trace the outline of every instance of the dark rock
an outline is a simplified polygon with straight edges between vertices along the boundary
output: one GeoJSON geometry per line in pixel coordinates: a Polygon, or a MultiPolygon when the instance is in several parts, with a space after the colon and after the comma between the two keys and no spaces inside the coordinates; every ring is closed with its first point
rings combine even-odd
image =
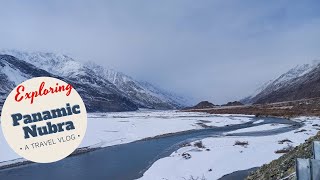
{"type": "Polygon", "coordinates": [[[184,108],[187,109],[202,109],[211,108],[218,107],[212,103],[208,101],[202,101],[196,105],[192,107],[184,108]]]}
{"type": "Polygon", "coordinates": [[[240,106],[244,105],[244,104],[238,101],[233,101],[235,102],[228,102],[227,104],[221,105],[224,106],[240,106]]]}
{"type": "Polygon", "coordinates": [[[190,154],[185,152],[185,153],[182,154],[183,158],[188,159],[192,158],[191,157],[191,155],[190,154]]]}

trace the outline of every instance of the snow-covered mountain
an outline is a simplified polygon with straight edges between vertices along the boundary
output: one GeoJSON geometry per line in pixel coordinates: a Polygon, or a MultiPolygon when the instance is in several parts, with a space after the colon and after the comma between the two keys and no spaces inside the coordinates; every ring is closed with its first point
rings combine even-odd
{"type": "Polygon", "coordinates": [[[1,50],[0,54],[7,54],[29,63],[52,74],[86,85],[101,92],[111,95],[116,95],[128,99],[139,107],[159,109],[172,109],[184,107],[182,99],[171,94],[156,88],[148,89],[148,87],[152,87],[152,85],[147,86],[122,73],[112,70],[107,69],[92,63],[82,63],[73,59],[68,56],[54,53],[32,52],[25,52],[13,50],[1,50]]]}
{"type": "Polygon", "coordinates": [[[291,69],[274,80],[268,82],[261,87],[254,93],[240,101],[247,103],[262,103],[277,102],[281,101],[302,99],[305,98],[320,97],[320,94],[317,94],[317,92],[320,92],[320,86],[318,87],[319,82],[320,78],[320,61],[315,59],[312,63],[308,64],[299,65],[291,69]]]}
{"type": "MultiPolygon", "coordinates": [[[[114,90],[106,90],[105,92],[103,88],[94,88],[95,87],[72,78],[64,77],[50,73],[47,71],[37,67],[25,61],[20,60],[10,55],[0,55],[0,98],[1,100],[0,105],[2,106],[6,97],[11,91],[15,86],[26,80],[30,78],[44,76],[50,77],[54,77],[60,79],[73,85],[76,89],[83,99],[86,105],[87,111],[91,112],[104,111],[102,112],[111,111],[128,111],[137,110],[137,106],[127,98],[116,92],[111,92],[114,90]]],[[[101,84],[101,87],[107,88],[108,84],[101,84]]],[[[105,81],[100,81],[102,83],[105,81]]]]}
{"type": "Polygon", "coordinates": [[[104,93],[120,93],[116,87],[113,84],[97,75],[90,69],[83,64],[65,55],[52,53],[34,52],[28,53],[30,52],[25,52],[14,50],[1,50],[0,54],[4,54],[11,55],[15,57],[20,60],[27,62],[37,67],[53,74],[80,82],[84,84],[92,85],[98,88],[104,88],[104,93]]]}

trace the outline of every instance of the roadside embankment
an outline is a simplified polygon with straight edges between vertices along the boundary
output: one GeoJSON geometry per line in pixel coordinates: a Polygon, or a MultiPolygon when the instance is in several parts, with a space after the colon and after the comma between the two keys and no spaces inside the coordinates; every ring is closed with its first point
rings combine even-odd
{"type": "MultiPolygon", "coordinates": [[[[296,147],[292,150],[286,154],[268,164],[264,165],[256,171],[247,177],[247,180],[255,180],[274,179],[281,179],[287,177],[289,177],[290,175],[295,174],[295,164],[296,158],[311,158],[312,156],[312,142],[318,140],[319,142],[320,138],[320,131],[316,136],[312,137],[307,140],[302,144],[296,147]]],[[[294,179],[295,176],[291,176],[289,179],[294,179]]]]}

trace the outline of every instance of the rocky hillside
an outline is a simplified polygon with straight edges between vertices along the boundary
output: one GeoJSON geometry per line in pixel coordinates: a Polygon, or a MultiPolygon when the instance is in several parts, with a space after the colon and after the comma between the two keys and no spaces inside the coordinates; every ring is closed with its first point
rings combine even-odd
{"type": "MultiPolygon", "coordinates": [[[[11,55],[19,59],[31,64],[40,69],[42,69],[54,75],[85,85],[98,92],[102,92],[108,96],[103,97],[107,100],[107,99],[115,95],[126,99],[137,106],[142,108],[163,109],[177,109],[185,106],[184,102],[178,96],[172,95],[151,85],[145,86],[145,85],[122,73],[106,69],[101,66],[90,63],[82,63],[73,59],[70,57],[65,55],[52,53],[34,52],[30,53],[26,52],[11,50],[1,50],[0,54],[6,54],[11,55]]],[[[125,108],[122,110],[127,110],[132,108],[125,108]]]]}
{"type": "Polygon", "coordinates": [[[190,110],[201,109],[205,109],[217,107],[217,106],[212,103],[208,101],[202,101],[194,106],[183,109],[186,110],[190,110]]]}
{"type": "MultiPolygon", "coordinates": [[[[268,164],[264,165],[248,177],[247,176],[247,180],[261,180],[272,179],[277,180],[288,176],[295,173],[295,162],[296,158],[311,158],[312,156],[312,142],[316,140],[319,141],[320,139],[320,131],[317,135],[307,140],[306,141],[306,142],[290,151],[290,152],[280,157],[279,159],[275,160],[268,164]]],[[[290,179],[294,179],[294,177],[292,178],[288,178],[290,179]]]]}
{"type": "Polygon", "coordinates": [[[244,104],[238,101],[234,101],[233,102],[229,102],[226,104],[221,105],[223,106],[240,106],[244,105],[244,104]]]}
{"type": "Polygon", "coordinates": [[[258,104],[278,102],[285,101],[289,101],[319,97],[320,97],[320,66],[319,61],[313,61],[312,63],[299,66],[297,66],[282,75],[273,81],[268,82],[252,95],[242,100],[242,102],[247,103],[251,103],[258,104]]]}
{"type": "Polygon", "coordinates": [[[132,102],[125,97],[120,94],[115,90],[111,89],[108,91],[102,88],[108,88],[110,84],[104,81],[91,77],[91,79],[86,79],[84,75],[67,78],[52,74],[29,63],[20,60],[12,56],[8,55],[0,55],[0,84],[1,82],[0,91],[0,106],[2,106],[6,97],[11,91],[15,86],[26,80],[30,78],[43,76],[54,77],[60,79],[73,85],[83,99],[86,105],[87,111],[92,112],[122,111],[130,111],[137,110],[138,107],[132,102]],[[88,83],[82,83],[85,81],[93,81],[90,83],[99,83],[101,88],[95,88],[88,83]],[[82,81],[78,79],[83,79],[82,81]]]}

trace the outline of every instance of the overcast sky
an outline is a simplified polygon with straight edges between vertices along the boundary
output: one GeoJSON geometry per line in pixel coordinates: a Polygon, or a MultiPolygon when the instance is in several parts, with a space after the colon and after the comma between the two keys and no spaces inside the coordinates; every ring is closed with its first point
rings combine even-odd
{"type": "Polygon", "coordinates": [[[127,0],[88,1],[72,0],[51,1],[35,0],[21,1],[10,0],[6,1],[0,0],[1,5],[0,16],[0,48],[33,51],[45,51],[63,53],[82,61],[93,61],[106,67],[121,71],[137,79],[146,80],[168,90],[199,100],[209,100],[216,104],[239,99],[251,93],[260,85],[267,81],[276,77],[298,64],[307,63],[314,59],[320,59],[320,1],[282,0],[261,1],[257,0],[199,0],[127,0]]]}

